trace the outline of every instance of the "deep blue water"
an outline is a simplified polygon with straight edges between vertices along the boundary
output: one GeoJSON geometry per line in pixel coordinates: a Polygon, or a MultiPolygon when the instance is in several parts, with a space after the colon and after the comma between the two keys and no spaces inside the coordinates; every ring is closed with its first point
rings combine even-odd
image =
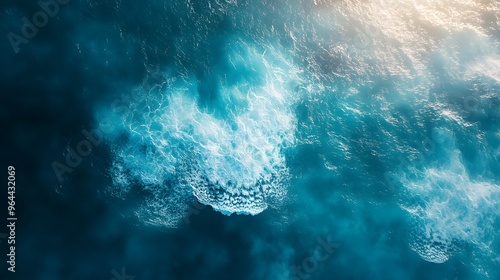
{"type": "MultiPolygon", "coordinates": [[[[2,264],[2,279],[233,279],[500,279],[500,4],[493,0],[244,1],[240,0],[191,1],[62,0],[43,6],[34,1],[1,1],[1,70],[2,165],[17,167],[17,262],[15,275],[2,264]]],[[[5,257],[8,247],[2,238],[1,255],[5,257]]]]}

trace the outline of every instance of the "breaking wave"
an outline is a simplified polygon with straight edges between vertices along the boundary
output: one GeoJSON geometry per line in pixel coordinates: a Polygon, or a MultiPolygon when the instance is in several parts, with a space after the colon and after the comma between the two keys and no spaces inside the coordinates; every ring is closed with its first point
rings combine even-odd
{"type": "MultiPolygon", "coordinates": [[[[203,104],[203,97],[200,93],[200,82],[193,77],[164,77],[165,83],[155,91],[139,89],[139,96],[123,110],[101,110],[101,128],[116,144],[114,148],[115,161],[112,174],[115,186],[124,191],[128,191],[133,182],[137,182],[151,192],[153,197],[148,203],[160,209],[163,203],[166,207],[178,207],[179,201],[187,201],[194,195],[201,203],[212,206],[215,210],[228,215],[234,213],[256,215],[273,203],[278,203],[285,196],[288,171],[285,160],[285,149],[293,145],[296,121],[291,108],[294,102],[291,94],[299,79],[299,72],[290,62],[272,48],[258,49],[240,41],[230,46],[224,65],[219,69],[216,96],[212,96],[208,103],[203,104]],[[239,77],[228,77],[236,71],[239,77]]],[[[183,209],[168,209],[165,219],[178,220],[182,215],[183,209]]]]}

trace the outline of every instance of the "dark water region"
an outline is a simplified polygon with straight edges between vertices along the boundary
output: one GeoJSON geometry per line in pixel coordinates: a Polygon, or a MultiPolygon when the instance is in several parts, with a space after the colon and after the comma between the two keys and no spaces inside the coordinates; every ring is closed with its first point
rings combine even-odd
{"type": "MultiPolygon", "coordinates": [[[[500,7],[496,1],[435,0],[403,1],[382,0],[366,1],[124,1],[5,1],[0,2],[1,18],[0,114],[3,130],[1,157],[5,167],[16,166],[16,274],[8,272],[4,261],[0,279],[441,279],[499,279],[500,151],[500,7]]],[[[7,243],[1,238],[0,252],[8,252],[7,243]]]]}

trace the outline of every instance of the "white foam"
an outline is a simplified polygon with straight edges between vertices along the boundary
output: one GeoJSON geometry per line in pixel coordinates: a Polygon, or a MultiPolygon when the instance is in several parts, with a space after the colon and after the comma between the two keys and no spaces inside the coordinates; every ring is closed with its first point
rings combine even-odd
{"type": "Polygon", "coordinates": [[[198,82],[194,79],[179,81],[158,95],[145,94],[129,105],[131,109],[121,115],[111,110],[99,114],[109,121],[103,126],[116,145],[113,173],[114,184],[119,188],[126,190],[132,181],[137,181],[157,197],[160,192],[165,196],[164,201],[154,198],[151,203],[157,209],[167,209],[157,204],[176,203],[180,200],[169,196],[184,197],[186,191],[202,202],[225,214],[237,213],[255,215],[266,209],[270,203],[279,201],[286,193],[286,180],[288,176],[284,153],[284,149],[294,144],[294,133],[296,122],[291,106],[294,102],[291,90],[299,80],[296,68],[278,52],[270,47],[262,52],[239,41],[235,46],[230,46],[227,61],[234,69],[250,71],[259,78],[251,80],[244,78],[234,81],[221,81],[217,107],[202,107],[197,93],[198,82]],[[175,182],[177,190],[166,193],[164,185],[166,181],[175,182]],[[123,134],[128,139],[123,143],[123,134]]]}
{"type": "Polygon", "coordinates": [[[411,179],[409,175],[404,173],[401,181],[406,188],[404,203],[400,206],[409,213],[417,226],[409,246],[426,261],[440,263],[447,261],[455,249],[455,244],[463,242],[472,244],[484,253],[488,254],[488,247],[496,231],[493,225],[494,220],[500,215],[500,209],[498,203],[500,196],[500,186],[487,181],[471,180],[462,162],[460,152],[456,150],[450,154],[449,163],[445,166],[428,168],[411,179]]]}

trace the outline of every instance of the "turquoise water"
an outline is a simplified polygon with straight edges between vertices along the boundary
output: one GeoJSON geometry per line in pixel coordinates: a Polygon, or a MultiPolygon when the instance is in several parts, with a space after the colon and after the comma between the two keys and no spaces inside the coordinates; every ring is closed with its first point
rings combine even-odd
{"type": "MultiPolygon", "coordinates": [[[[107,258],[122,258],[140,279],[500,279],[500,164],[500,4],[494,1],[434,0],[308,1],[149,1],[142,3],[120,0],[99,2],[85,1],[70,3],[62,16],[72,18],[71,32],[60,40],[71,48],[78,65],[66,62],[82,72],[82,95],[90,116],[86,126],[103,135],[105,153],[97,160],[99,171],[86,166],[102,201],[120,201],[125,222],[136,225],[121,257],[110,254],[107,258]],[[153,233],[156,245],[147,242],[153,233]]],[[[26,47],[43,54],[43,40],[31,42],[26,47]]]]}
{"type": "Polygon", "coordinates": [[[161,81],[153,88],[135,87],[136,94],[125,110],[115,110],[105,106],[97,110],[97,118],[113,144],[114,160],[111,170],[115,187],[125,193],[134,182],[151,193],[136,213],[143,223],[169,227],[178,227],[193,199],[225,215],[238,214],[257,215],[270,208],[284,217],[277,226],[286,229],[292,224],[328,232],[328,223],[342,239],[352,234],[357,244],[373,237],[379,241],[356,250],[370,262],[377,263],[390,254],[377,247],[365,252],[370,246],[390,246],[391,234],[405,235],[407,248],[427,262],[442,263],[452,260],[466,259],[468,269],[481,276],[491,276],[498,264],[499,164],[500,127],[498,118],[500,67],[498,25],[488,26],[484,17],[495,15],[499,7],[496,3],[477,3],[465,1],[357,1],[308,5],[301,3],[247,5],[234,2],[215,3],[209,13],[205,4],[189,5],[183,10],[186,20],[175,43],[175,63],[160,65],[161,81]],[[223,25],[231,26],[231,32],[223,33],[223,25]],[[193,27],[188,36],[182,34],[189,26],[193,27]]]}

